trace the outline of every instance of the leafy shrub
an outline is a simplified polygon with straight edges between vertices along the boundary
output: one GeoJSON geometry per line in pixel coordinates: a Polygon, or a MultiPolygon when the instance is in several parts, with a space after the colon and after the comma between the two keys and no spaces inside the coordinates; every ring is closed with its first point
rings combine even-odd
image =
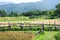
{"type": "Polygon", "coordinates": [[[56,27],[45,27],[44,30],[47,31],[57,31],[60,30],[56,27]]]}
{"type": "Polygon", "coordinates": [[[56,40],[60,40],[60,32],[56,34],[55,37],[56,40]]]}
{"type": "Polygon", "coordinates": [[[49,28],[47,27],[44,28],[45,31],[49,31],[49,28]]]}

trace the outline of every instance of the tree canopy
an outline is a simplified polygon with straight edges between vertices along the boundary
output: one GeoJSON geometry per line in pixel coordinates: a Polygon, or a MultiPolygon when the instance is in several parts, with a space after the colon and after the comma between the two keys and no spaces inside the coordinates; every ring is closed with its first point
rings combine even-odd
{"type": "Polygon", "coordinates": [[[8,16],[8,12],[7,14],[5,10],[0,10],[0,17],[4,17],[7,16],[12,17],[23,16],[27,16],[32,18],[39,17],[43,17],[52,19],[56,18],[60,18],[60,4],[57,4],[56,6],[56,10],[45,10],[43,11],[37,10],[25,12],[20,13],[20,15],[18,15],[18,13],[12,11],[8,16]]]}
{"type": "Polygon", "coordinates": [[[6,11],[2,10],[0,10],[0,17],[4,17],[7,16],[7,15],[6,11]]]}

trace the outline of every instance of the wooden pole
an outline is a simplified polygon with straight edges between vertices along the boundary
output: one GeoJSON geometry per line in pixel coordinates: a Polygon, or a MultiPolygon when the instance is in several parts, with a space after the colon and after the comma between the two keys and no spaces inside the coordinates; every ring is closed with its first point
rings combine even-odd
{"type": "Polygon", "coordinates": [[[54,24],[55,30],[57,30],[56,23],[54,20],[54,24]]]}
{"type": "Polygon", "coordinates": [[[32,27],[31,29],[31,24],[29,24],[29,28],[31,31],[32,27]]]}
{"type": "Polygon", "coordinates": [[[22,23],[18,23],[20,24],[19,28],[20,26],[23,31],[23,25],[25,24],[22,23]]]}

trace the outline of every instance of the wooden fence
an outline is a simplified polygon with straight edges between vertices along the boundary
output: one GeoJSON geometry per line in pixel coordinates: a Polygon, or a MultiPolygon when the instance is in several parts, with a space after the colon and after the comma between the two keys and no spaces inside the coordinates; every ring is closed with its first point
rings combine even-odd
{"type": "Polygon", "coordinates": [[[45,22],[39,23],[19,23],[21,22],[17,23],[18,22],[14,23],[9,23],[11,22],[4,23],[0,23],[0,28],[5,27],[12,28],[10,27],[16,26],[20,27],[22,29],[26,28],[24,27],[29,27],[29,29],[32,29],[32,26],[34,29],[34,27],[38,28],[36,27],[40,28],[40,31],[42,31],[46,28],[48,27],[54,29],[58,28],[59,30],[60,28],[60,24],[56,24],[55,20],[53,25],[52,23],[51,25],[51,22],[50,22],[47,24],[43,23],[45,22]]]}

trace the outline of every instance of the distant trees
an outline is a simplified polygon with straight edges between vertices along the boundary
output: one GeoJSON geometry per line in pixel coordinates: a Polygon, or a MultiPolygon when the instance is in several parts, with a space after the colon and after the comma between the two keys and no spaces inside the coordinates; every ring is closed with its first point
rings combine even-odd
{"type": "Polygon", "coordinates": [[[56,6],[57,10],[60,10],[60,4],[57,4],[56,6]]]}
{"type": "Polygon", "coordinates": [[[56,18],[55,14],[55,10],[51,10],[47,13],[49,14],[45,14],[48,15],[49,19],[53,19],[56,18]]]}
{"type": "Polygon", "coordinates": [[[44,16],[46,18],[50,18],[51,19],[55,18],[54,13],[55,15],[55,10],[53,10],[47,11],[49,10],[44,11],[34,10],[36,11],[31,11],[22,13],[23,16],[29,16],[31,18],[42,17],[44,16]]]}
{"type": "Polygon", "coordinates": [[[22,16],[27,16],[31,18],[32,19],[40,16],[38,15],[41,15],[41,11],[37,10],[33,10],[35,11],[31,11],[22,13],[22,16]]]}
{"type": "Polygon", "coordinates": [[[45,11],[35,10],[33,11],[23,12],[18,15],[18,13],[12,11],[8,16],[8,12],[7,14],[5,10],[0,10],[0,17],[4,17],[7,16],[12,17],[23,16],[27,16],[31,18],[36,18],[41,17],[39,18],[43,17],[51,19],[58,18],[60,18],[60,4],[57,4],[56,6],[56,10],[43,10],[45,11]]]}
{"type": "Polygon", "coordinates": [[[55,13],[57,17],[60,17],[60,4],[57,4],[56,7],[56,13],[55,13]]]}
{"type": "Polygon", "coordinates": [[[17,17],[19,15],[17,13],[13,12],[12,12],[8,15],[11,17],[17,17]]]}
{"type": "Polygon", "coordinates": [[[15,12],[11,12],[10,14],[7,14],[5,10],[0,10],[0,17],[8,17],[6,16],[13,17],[17,17],[19,15],[15,12]]]}
{"type": "Polygon", "coordinates": [[[0,17],[4,17],[8,15],[7,14],[5,10],[0,10],[0,17]]]}

